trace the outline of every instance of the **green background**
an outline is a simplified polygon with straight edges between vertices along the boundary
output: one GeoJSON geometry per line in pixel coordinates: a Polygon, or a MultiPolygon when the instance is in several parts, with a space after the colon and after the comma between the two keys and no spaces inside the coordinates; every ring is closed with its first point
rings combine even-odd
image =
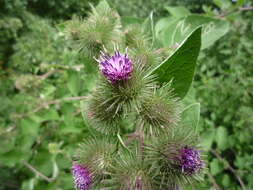
{"type": "MultiPolygon", "coordinates": [[[[0,5],[0,132],[0,190],[13,190],[17,189],[28,190],[74,189],[70,171],[72,155],[78,144],[89,134],[82,117],[80,106],[88,93],[94,86],[95,72],[84,64],[85,58],[69,48],[68,43],[61,31],[61,23],[69,19],[74,15],[85,17],[91,9],[89,3],[96,5],[99,0],[1,0],[0,5]],[[71,99],[67,97],[79,97],[79,99],[71,99]]],[[[208,166],[209,170],[203,183],[194,185],[191,189],[227,189],[232,190],[253,189],[253,140],[252,136],[253,128],[253,38],[253,11],[242,7],[252,7],[253,3],[249,1],[209,0],[152,0],[148,1],[142,0],[109,0],[109,4],[118,11],[123,18],[127,16],[145,18],[153,11],[156,31],[161,31],[157,36],[163,46],[171,45],[184,37],[176,31],[175,39],[166,38],[166,34],[170,32],[187,15],[186,22],[200,24],[214,22],[216,27],[211,30],[210,35],[202,36],[202,41],[206,41],[206,47],[202,47],[192,88],[188,94],[189,98],[194,99],[201,103],[201,113],[197,130],[201,133],[202,144],[207,154],[208,166]],[[174,6],[182,6],[175,10],[174,6]],[[190,12],[196,14],[188,16],[190,12]],[[210,38],[213,43],[208,43],[210,38]]],[[[194,104],[193,108],[199,111],[199,104],[194,104]]]]}

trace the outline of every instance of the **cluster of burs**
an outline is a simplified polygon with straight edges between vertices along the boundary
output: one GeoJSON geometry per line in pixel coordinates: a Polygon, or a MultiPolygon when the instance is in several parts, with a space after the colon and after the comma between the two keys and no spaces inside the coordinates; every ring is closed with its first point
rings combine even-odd
{"type": "Polygon", "coordinates": [[[152,73],[152,69],[162,60],[161,50],[153,48],[152,43],[143,33],[142,29],[136,25],[122,29],[118,15],[108,7],[100,3],[86,20],[70,20],[70,32],[73,42],[77,44],[80,51],[90,57],[95,57],[94,63],[99,71],[99,76],[95,87],[85,103],[84,113],[87,126],[90,130],[90,137],[86,137],[74,157],[72,171],[76,189],[82,190],[175,190],[201,179],[203,175],[204,163],[202,154],[198,147],[198,139],[191,128],[181,122],[181,116],[183,105],[171,87],[172,82],[162,85],[155,80],[157,76],[152,73]]]}

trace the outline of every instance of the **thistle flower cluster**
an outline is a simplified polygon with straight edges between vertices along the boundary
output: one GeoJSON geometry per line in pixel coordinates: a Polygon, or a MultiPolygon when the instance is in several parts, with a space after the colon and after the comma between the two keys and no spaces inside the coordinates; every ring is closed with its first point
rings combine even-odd
{"type": "MultiPolygon", "coordinates": [[[[95,87],[84,106],[84,117],[87,125],[92,133],[92,137],[87,137],[78,150],[75,159],[78,164],[74,164],[72,169],[75,185],[78,190],[106,189],[125,190],[166,190],[171,189],[176,190],[183,185],[188,184],[195,180],[200,180],[204,167],[204,163],[202,153],[198,148],[198,142],[195,136],[186,129],[191,127],[186,126],[181,122],[182,102],[174,93],[170,83],[164,84],[159,83],[156,75],[151,72],[157,65],[155,65],[160,58],[157,54],[157,50],[153,49],[149,40],[142,38],[142,35],[138,35],[133,31],[125,35],[126,39],[120,41],[120,47],[111,48],[113,43],[110,43],[110,39],[102,40],[98,40],[100,45],[92,55],[96,57],[97,65],[100,74],[95,87]],[[129,53],[126,49],[124,53],[122,51],[126,46],[130,46],[129,53]],[[102,52],[101,47],[105,47],[102,52]],[[100,51],[100,55],[96,54],[100,51]]],[[[91,15],[92,21],[100,23],[96,15],[91,15]]],[[[106,34],[100,36],[106,37],[110,36],[112,42],[114,41],[111,34],[107,36],[106,34]]],[[[112,23],[112,29],[115,33],[117,27],[112,23]]]]}
{"type": "MultiPolygon", "coordinates": [[[[181,106],[178,99],[174,98],[170,85],[158,88],[156,84],[153,80],[140,84],[150,84],[142,88],[146,88],[146,92],[136,88],[133,84],[141,81],[141,78],[136,77],[136,73],[146,72],[137,69],[135,60],[134,62],[127,53],[123,54],[116,48],[114,54],[110,55],[107,51],[101,53],[101,57],[97,60],[103,80],[99,81],[104,85],[102,89],[95,91],[96,94],[91,98],[92,104],[88,107],[88,111],[92,108],[93,114],[88,116],[90,120],[97,116],[98,121],[103,123],[108,120],[118,126],[117,130],[122,130],[119,123],[113,118],[115,110],[117,115],[122,110],[126,114],[122,117],[126,118],[129,109],[133,104],[137,112],[137,123],[142,127],[136,126],[136,130],[139,134],[135,133],[137,143],[131,143],[128,149],[133,149],[133,153],[127,156],[114,145],[116,141],[110,142],[105,133],[102,140],[95,140],[87,141],[81,145],[78,155],[78,159],[83,165],[87,166],[96,177],[92,178],[90,172],[86,168],[79,165],[73,167],[73,174],[75,179],[76,187],[80,190],[87,190],[91,188],[91,183],[95,186],[99,185],[103,188],[109,179],[111,186],[114,186],[121,190],[150,190],[154,189],[158,186],[164,189],[172,187],[178,188],[178,185],[183,184],[179,181],[185,179],[189,180],[194,179],[201,172],[204,166],[201,156],[201,152],[195,148],[192,136],[186,133],[180,134],[176,131],[185,131],[179,126],[181,106]],[[134,93],[130,93],[125,97],[126,92],[134,90],[134,93]],[[144,137],[148,142],[144,148],[144,137]],[[155,168],[152,166],[155,162],[159,167],[155,168]],[[169,178],[161,181],[160,178],[169,178]],[[127,109],[122,105],[127,104],[127,109]],[[174,178],[179,180],[172,181],[174,178]],[[99,99],[96,98],[99,93],[99,99]],[[118,104],[122,106],[119,109],[118,104]],[[123,96],[123,99],[118,98],[123,96]],[[113,110],[113,106],[116,106],[113,110]]],[[[112,125],[101,125],[102,128],[112,128],[112,125]]],[[[117,134],[112,130],[109,134],[112,137],[117,134]]],[[[125,147],[126,146],[121,138],[119,142],[125,147]]],[[[92,127],[97,125],[92,123],[92,127]]]]}

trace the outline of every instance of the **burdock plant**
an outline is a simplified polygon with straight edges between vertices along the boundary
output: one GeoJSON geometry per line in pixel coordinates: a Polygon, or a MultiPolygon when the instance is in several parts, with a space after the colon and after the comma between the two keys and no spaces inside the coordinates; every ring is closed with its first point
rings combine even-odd
{"type": "Polygon", "coordinates": [[[148,19],[142,24],[138,22],[121,27],[119,15],[104,1],[97,6],[86,20],[75,20],[76,28],[72,28],[73,20],[66,25],[67,36],[74,44],[78,43],[78,51],[88,57],[98,71],[96,85],[89,96],[83,109],[85,121],[91,135],[81,143],[73,160],[72,171],[76,188],[81,190],[177,190],[202,179],[205,166],[201,149],[195,129],[196,125],[196,118],[198,118],[191,106],[186,105],[187,93],[190,87],[201,42],[200,43],[201,28],[196,28],[179,46],[170,56],[165,48],[160,48],[153,34],[153,29],[147,32],[147,23],[151,23],[150,28],[152,28],[152,19],[148,19]],[[94,62],[89,58],[94,55],[94,62]]]}

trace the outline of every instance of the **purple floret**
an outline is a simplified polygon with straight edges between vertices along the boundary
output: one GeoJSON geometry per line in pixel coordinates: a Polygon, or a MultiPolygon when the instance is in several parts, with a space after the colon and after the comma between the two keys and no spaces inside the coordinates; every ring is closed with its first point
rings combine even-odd
{"type": "Polygon", "coordinates": [[[80,165],[77,164],[72,166],[72,171],[74,179],[76,189],[83,190],[89,190],[92,184],[92,176],[89,170],[85,167],[81,165],[80,165]]]}
{"type": "Polygon", "coordinates": [[[133,63],[128,56],[127,53],[123,54],[122,54],[117,50],[116,50],[114,55],[110,56],[111,55],[107,54],[102,53],[102,54],[99,61],[99,66],[100,70],[103,74],[110,82],[114,84],[120,81],[127,80],[131,77],[133,70],[133,63]]]}
{"type": "Polygon", "coordinates": [[[181,155],[180,156],[180,161],[182,172],[186,174],[194,174],[200,171],[203,167],[203,161],[201,160],[200,151],[193,148],[185,147],[184,148],[180,150],[181,155]]]}

